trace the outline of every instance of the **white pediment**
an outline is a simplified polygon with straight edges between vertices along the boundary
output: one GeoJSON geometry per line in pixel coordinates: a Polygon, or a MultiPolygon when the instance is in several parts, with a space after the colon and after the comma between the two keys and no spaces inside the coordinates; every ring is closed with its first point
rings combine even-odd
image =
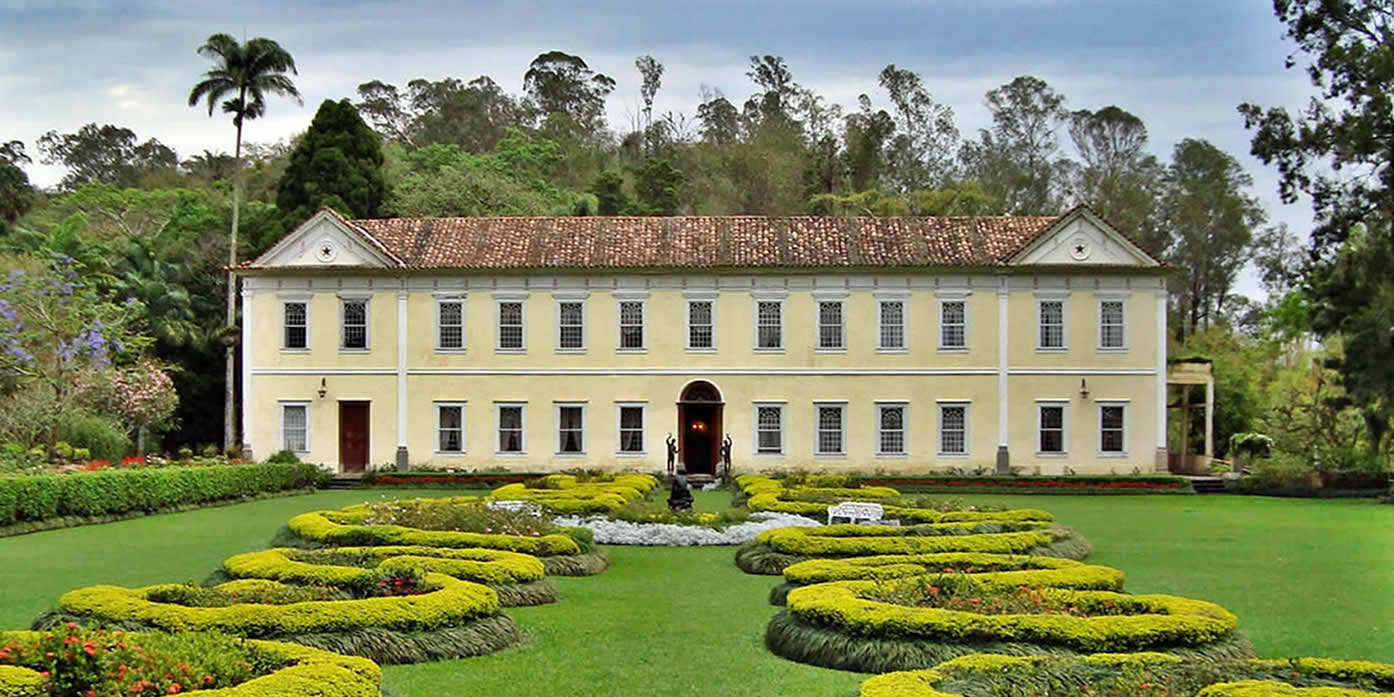
{"type": "Polygon", "coordinates": [[[1123,266],[1157,266],[1159,262],[1086,209],[1078,209],[1064,217],[1055,225],[1017,254],[1010,262],[1014,265],[1077,265],[1081,266],[1098,265],[1123,266]]]}
{"type": "Polygon", "coordinates": [[[327,267],[387,268],[395,265],[392,259],[331,212],[322,210],[290,233],[258,258],[251,266],[267,268],[288,267],[327,267]]]}

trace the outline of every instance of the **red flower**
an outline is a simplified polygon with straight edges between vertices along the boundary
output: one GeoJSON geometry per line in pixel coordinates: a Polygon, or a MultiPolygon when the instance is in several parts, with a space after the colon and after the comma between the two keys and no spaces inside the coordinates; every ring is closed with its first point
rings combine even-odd
{"type": "Polygon", "coordinates": [[[178,682],[171,684],[166,693],[171,695],[181,693],[182,688],[178,682]]]}

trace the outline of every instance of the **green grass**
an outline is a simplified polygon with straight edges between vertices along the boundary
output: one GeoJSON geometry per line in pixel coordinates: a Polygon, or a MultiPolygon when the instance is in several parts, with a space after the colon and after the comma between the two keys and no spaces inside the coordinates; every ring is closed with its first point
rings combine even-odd
{"type": "MultiPolygon", "coordinates": [[[[1240,615],[1241,626],[1264,656],[1323,655],[1394,662],[1394,508],[1365,501],[1324,501],[1215,496],[982,496],[964,496],[965,501],[1044,508],[1088,537],[1097,547],[1091,562],[1124,569],[1129,591],[1176,593],[1218,602],[1240,615]]],[[[774,658],[761,647],[763,627],[774,612],[765,599],[776,578],[744,575],[734,568],[731,548],[610,548],[615,565],[600,577],[555,579],[563,597],[559,604],[509,610],[529,636],[524,645],[489,657],[386,669],[387,689],[402,697],[472,694],[563,697],[639,694],[662,696],[847,697],[864,676],[812,668],[774,658]]],[[[66,590],[91,583],[141,584],[201,579],[230,554],[263,548],[275,530],[293,514],[376,498],[457,493],[436,489],[331,492],[0,539],[0,627],[21,628],[66,590]]],[[[729,500],[728,494],[696,492],[698,510],[717,510],[729,500]]]]}

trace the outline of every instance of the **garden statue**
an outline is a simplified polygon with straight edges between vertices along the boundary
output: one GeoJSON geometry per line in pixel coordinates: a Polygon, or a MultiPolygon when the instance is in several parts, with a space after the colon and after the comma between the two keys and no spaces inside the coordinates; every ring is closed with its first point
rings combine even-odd
{"type": "Polygon", "coordinates": [[[667,456],[667,471],[670,476],[673,475],[677,452],[677,444],[671,432],[667,436],[666,442],[667,456]]]}
{"type": "Polygon", "coordinates": [[[691,511],[693,503],[693,498],[687,480],[685,467],[680,465],[676,470],[676,474],[673,476],[668,503],[671,511],[691,511]]]}
{"type": "Polygon", "coordinates": [[[723,479],[729,476],[731,464],[731,452],[733,441],[728,432],[722,442],[721,449],[721,456],[723,465],[722,474],[723,479]]]}

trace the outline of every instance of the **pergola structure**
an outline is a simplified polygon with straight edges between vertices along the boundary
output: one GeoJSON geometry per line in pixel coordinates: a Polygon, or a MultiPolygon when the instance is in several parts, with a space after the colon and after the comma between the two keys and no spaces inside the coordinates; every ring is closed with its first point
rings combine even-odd
{"type": "Polygon", "coordinates": [[[1169,453],[1168,460],[1168,471],[1180,474],[1209,474],[1208,469],[1214,457],[1214,421],[1215,387],[1212,360],[1203,358],[1187,358],[1168,362],[1167,384],[1168,388],[1168,410],[1180,409],[1180,448],[1169,453]],[[1201,405],[1192,401],[1192,388],[1197,385],[1205,385],[1204,403],[1205,437],[1202,453],[1193,453],[1190,439],[1192,411],[1201,405]],[[1176,400],[1172,402],[1171,395],[1178,395],[1176,400]]]}

